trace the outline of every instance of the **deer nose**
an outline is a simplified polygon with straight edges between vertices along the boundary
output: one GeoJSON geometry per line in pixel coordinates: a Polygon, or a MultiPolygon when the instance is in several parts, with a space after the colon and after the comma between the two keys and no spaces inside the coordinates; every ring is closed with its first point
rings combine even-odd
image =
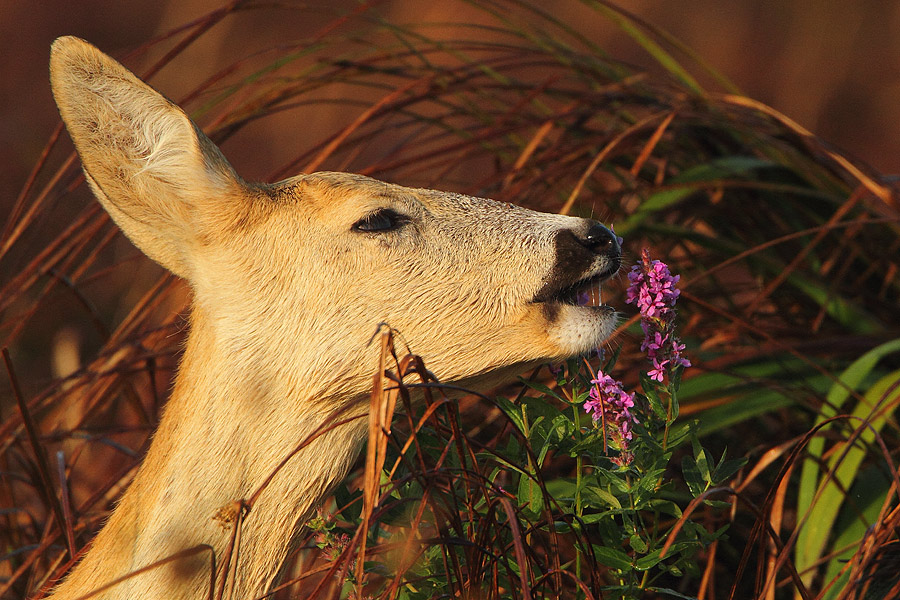
{"type": "Polygon", "coordinates": [[[578,240],[581,244],[596,254],[604,254],[611,258],[616,259],[621,256],[621,247],[616,235],[608,229],[599,223],[594,222],[590,227],[583,237],[578,240]]]}

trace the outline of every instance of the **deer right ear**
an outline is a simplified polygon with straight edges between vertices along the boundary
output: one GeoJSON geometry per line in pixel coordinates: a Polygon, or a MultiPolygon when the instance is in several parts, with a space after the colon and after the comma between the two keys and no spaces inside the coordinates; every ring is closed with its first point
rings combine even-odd
{"type": "Polygon", "coordinates": [[[60,37],[52,45],[50,65],[51,84],[58,107],[82,160],[87,179],[97,197],[126,235],[147,255],[176,274],[190,279],[192,247],[211,233],[227,227],[229,221],[238,223],[249,207],[246,186],[234,172],[217,148],[192,122],[183,111],[139,79],[117,62],[88,43],[75,37],[60,37]]]}

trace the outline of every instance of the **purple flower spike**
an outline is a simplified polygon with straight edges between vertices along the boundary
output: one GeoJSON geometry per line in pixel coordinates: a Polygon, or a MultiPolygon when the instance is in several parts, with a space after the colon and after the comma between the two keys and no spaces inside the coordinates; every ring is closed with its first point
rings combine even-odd
{"type": "Polygon", "coordinates": [[[628,276],[630,284],[626,292],[626,302],[637,305],[642,316],[641,324],[645,336],[640,349],[646,353],[653,367],[646,373],[653,381],[662,382],[666,375],[679,366],[687,367],[691,365],[690,361],[681,355],[685,347],[674,334],[675,304],[680,294],[676,286],[681,276],[671,274],[667,265],[659,260],[651,260],[647,248],[642,251],[642,261],[634,266],[628,276]]]}
{"type": "Polygon", "coordinates": [[[624,391],[622,383],[599,371],[592,381],[593,386],[590,391],[588,400],[584,404],[584,410],[591,415],[594,423],[605,423],[610,436],[615,440],[622,451],[624,462],[629,462],[630,456],[627,452],[629,443],[633,438],[633,425],[638,422],[636,418],[630,411],[634,406],[634,394],[624,391]]]}

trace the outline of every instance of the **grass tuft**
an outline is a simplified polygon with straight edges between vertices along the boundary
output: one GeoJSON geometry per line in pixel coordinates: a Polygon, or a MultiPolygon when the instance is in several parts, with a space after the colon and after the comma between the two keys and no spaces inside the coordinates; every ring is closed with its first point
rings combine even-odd
{"type": "MultiPolygon", "coordinates": [[[[491,399],[473,395],[450,402],[419,360],[396,355],[390,336],[384,337],[384,364],[373,392],[369,452],[306,533],[273,597],[428,598],[438,596],[501,598],[887,598],[898,596],[898,427],[900,332],[900,195],[894,183],[837,151],[773,109],[738,94],[723,76],[715,79],[722,89],[704,90],[698,82],[709,68],[673,39],[608,2],[585,2],[597,19],[608,19],[642,47],[656,64],[646,71],[613,59],[580,30],[525,0],[459,3],[480,12],[479,24],[406,24],[388,21],[369,2],[333,19],[312,39],[272,42],[209,74],[180,101],[227,153],[249,128],[291,115],[300,141],[267,174],[271,180],[314,169],[349,170],[411,185],[483,195],[537,209],[593,217],[615,225],[633,262],[646,246],[681,275],[680,330],[693,366],[679,390],[680,415],[663,475],[671,480],[656,511],[639,512],[634,530],[619,547],[596,543],[623,522],[622,493],[610,486],[578,487],[582,477],[614,485],[596,462],[560,449],[584,433],[569,390],[543,369],[491,399]],[[726,454],[750,461],[721,483],[693,495],[692,484],[726,454]],[[341,125],[312,140],[301,130],[325,112],[341,125]],[[556,432],[549,424],[564,411],[575,429],[556,432]],[[606,510],[584,510],[581,493],[606,510]]],[[[188,295],[183,285],[122,244],[118,231],[89,195],[70,143],[55,129],[0,232],[0,341],[11,386],[0,395],[0,598],[39,597],[72,566],[103,522],[141,461],[178,359],[188,295]],[[49,357],[67,351],[56,335],[62,330],[74,331],[83,358],[73,372],[53,371],[49,357]]],[[[294,5],[238,0],[148,42],[125,58],[134,67],[150,54],[163,56],[139,74],[150,77],[225,20],[276,18],[294,5]]],[[[609,343],[626,385],[635,388],[644,367],[636,319],[627,320],[609,343]]],[[[212,557],[210,596],[226,594],[229,557],[212,557]]],[[[622,288],[603,300],[624,309],[622,288]]]]}

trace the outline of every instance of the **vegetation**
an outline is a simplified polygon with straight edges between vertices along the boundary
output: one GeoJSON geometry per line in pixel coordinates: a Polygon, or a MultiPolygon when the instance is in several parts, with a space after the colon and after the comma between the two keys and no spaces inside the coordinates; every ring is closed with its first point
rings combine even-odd
{"type": "MultiPolygon", "coordinates": [[[[900,592],[897,407],[900,400],[900,193],[888,180],[842,156],[774,110],[748,99],[667,36],[604,0],[584,3],[632,37],[656,64],[643,72],[609,57],[576,27],[523,0],[472,3],[490,24],[396,24],[363,3],[353,15],[339,15],[317,38],[278,45],[197,79],[203,83],[181,102],[218,143],[258,121],[330,101],[345,115],[345,125],[322,140],[302,140],[295,158],[271,171],[270,179],[318,169],[354,171],[405,184],[459,190],[544,210],[591,216],[613,224],[634,264],[644,247],[680,275],[677,328],[692,366],[669,369],[661,382],[649,377],[638,316],[627,318],[600,358],[538,370],[496,394],[447,398],[444,387],[387,332],[384,341],[385,370],[374,390],[369,450],[354,473],[337,490],[297,550],[276,597],[469,598],[892,598],[900,592]],[[588,414],[583,404],[609,389],[597,370],[622,381],[622,394],[642,390],[630,411],[637,418],[626,454],[610,423],[608,396],[588,414]],[[715,79],[717,91],[703,89],[700,79],[715,79]]],[[[11,383],[0,404],[1,597],[40,595],[68,569],[99,527],[141,458],[177,362],[187,295],[183,286],[126,249],[114,225],[90,197],[68,142],[57,130],[0,233],[0,335],[11,383]],[[49,370],[48,354],[64,362],[68,338],[59,331],[79,333],[88,360],[71,372],[49,370]]],[[[278,15],[279,4],[236,1],[141,48],[167,50],[152,72],[225,20],[278,15]]],[[[624,278],[605,287],[605,301],[627,313],[624,278]]]]}

